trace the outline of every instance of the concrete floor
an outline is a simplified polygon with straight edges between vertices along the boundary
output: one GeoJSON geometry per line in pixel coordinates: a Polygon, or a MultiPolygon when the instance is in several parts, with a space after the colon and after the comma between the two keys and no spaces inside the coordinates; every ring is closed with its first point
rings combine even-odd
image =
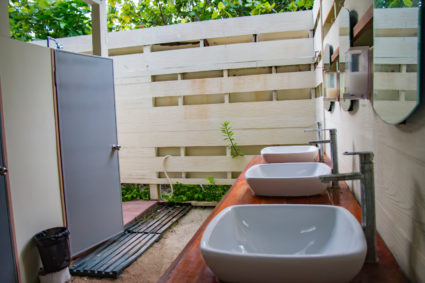
{"type": "Polygon", "coordinates": [[[126,269],[118,279],[96,279],[85,277],[72,277],[71,283],[84,283],[91,282],[104,283],[108,282],[125,283],[141,283],[156,282],[174,260],[211,212],[213,207],[206,208],[194,207],[182,218],[176,223],[171,226],[164,234],[161,240],[148,249],[145,253],[126,269]]]}

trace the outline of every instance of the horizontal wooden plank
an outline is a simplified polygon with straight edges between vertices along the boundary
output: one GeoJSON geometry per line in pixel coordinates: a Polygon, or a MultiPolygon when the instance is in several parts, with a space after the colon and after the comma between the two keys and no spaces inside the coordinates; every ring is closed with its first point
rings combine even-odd
{"type": "MultiPolygon", "coordinates": [[[[169,180],[162,178],[144,178],[136,176],[121,176],[121,182],[124,183],[128,183],[151,184],[169,184],[169,180]]],[[[172,181],[173,183],[192,184],[199,184],[206,185],[211,184],[206,179],[198,178],[173,178],[172,181]]],[[[214,181],[217,185],[232,185],[235,181],[237,179],[225,179],[215,178],[214,181]]]]}
{"type": "Polygon", "coordinates": [[[312,38],[302,38],[304,39],[283,40],[247,43],[200,48],[186,49],[119,56],[114,58],[114,65],[120,73],[125,71],[130,75],[144,75],[148,74],[153,75],[190,72],[218,70],[241,68],[249,68],[271,66],[306,64],[312,63],[314,55],[312,38]]]}
{"type": "MultiPolygon", "coordinates": [[[[190,131],[184,132],[180,131],[154,132],[132,132],[119,134],[119,139],[122,146],[128,146],[133,147],[137,146],[150,147],[163,147],[186,146],[224,146],[228,144],[223,139],[222,133],[218,130],[190,131]]],[[[239,145],[253,145],[276,144],[306,144],[311,140],[315,139],[315,134],[308,133],[304,133],[304,128],[314,128],[314,121],[308,127],[298,128],[289,128],[271,129],[267,128],[259,129],[235,129],[235,139],[239,145]]]]}
{"type": "Polygon", "coordinates": [[[415,37],[376,37],[374,40],[374,64],[418,64],[418,39],[415,37]]]}
{"type": "Polygon", "coordinates": [[[418,22],[419,9],[416,7],[407,8],[406,7],[402,8],[390,8],[392,9],[384,8],[376,8],[373,10],[374,16],[373,22],[375,30],[384,29],[401,29],[418,28],[418,22]]]}
{"type": "Polygon", "coordinates": [[[374,72],[373,77],[374,85],[374,89],[379,90],[417,90],[417,72],[412,73],[408,73],[386,72],[374,72]]]}
{"type": "MultiPolygon", "coordinates": [[[[313,19],[311,11],[300,11],[298,12],[289,12],[274,14],[240,17],[228,19],[214,20],[190,23],[169,25],[150,28],[139,29],[127,31],[111,32],[107,34],[108,49],[116,49],[154,44],[165,43],[188,41],[213,38],[238,36],[243,35],[262,34],[279,32],[305,30],[313,30],[313,19]]],[[[76,52],[86,52],[92,50],[91,41],[91,35],[57,39],[64,45],[65,50],[76,52]]],[[[44,46],[46,46],[45,40],[34,43],[44,46]]]]}
{"type": "MultiPolygon", "coordinates": [[[[225,172],[232,171],[237,172],[243,170],[243,169],[252,157],[253,156],[245,156],[234,158],[230,156],[190,156],[188,157],[173,156],[166,158],[165,167],[168,172],[225,172]]],[[[149,170],[155,172],[163,172],[164,170],[162,166],[163,161],[163,157],[147,157],[141,158],[133,152],[126,149],[125,154],[123,149],[120,159],[121,163],[128,163],[138,170],[149,170]]]]}
{"type": "Polygon", "coordinates": [[[334,9],[333,8],[335,0],[323,0],[321,4],[322,20],[323,21],[324,21],[328,18],[330,13],[334,13],[334,9]]]}
{"type": "Polygon", "coordinates": [[[126,86],[120,86],[118,96],[123,92],[128,92],[143,95],[147,94],[153,97],[160,97],[174,95],[191,95],[214,94],[219,94],[241,92],[268,91],[274,90],[289,89],[314,88],[316,86],[315,81],[315,71],[308,71],[306,72],[296,72],[286,73],[266,74],[245,76],[218,78],[213,78],[186,80],[133,84],[126,86]]]}
{"type": "Polygon", "coordinates": [[[144,108],[134,100],[129,103],[117,103],[117,117],[120,134],[129,133],[143,133],[148,134],[154,132],[167,132],[205,131],[210,130],[219,132],[221,125],[225,120],[231,121],[232,127],[236,130],[248,129],[277,128],[306,128],[314,124],[315,116],[315,102],[312,98],[308,100],[297,100],[243,103],[217,104],[198,105],[178,107],[168,107],[144,108]]]}

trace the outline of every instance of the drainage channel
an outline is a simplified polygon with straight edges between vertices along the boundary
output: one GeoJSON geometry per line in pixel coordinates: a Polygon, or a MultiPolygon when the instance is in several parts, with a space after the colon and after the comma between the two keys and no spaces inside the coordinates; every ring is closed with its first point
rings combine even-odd
{"type": "Polygon", "coordinates": [[[79,260],[70,267],[70,271],[72,275],[81,276],[88,276],[102,278],[118,278],[126,267],[127,267],[146,251],[152,245],[159,240],[164,232],[174,223],[187,213],[191,209],[191,205],[159,204],[156,210],[127,227],[123,233],[109,240],[92,252],[79,260]]]}

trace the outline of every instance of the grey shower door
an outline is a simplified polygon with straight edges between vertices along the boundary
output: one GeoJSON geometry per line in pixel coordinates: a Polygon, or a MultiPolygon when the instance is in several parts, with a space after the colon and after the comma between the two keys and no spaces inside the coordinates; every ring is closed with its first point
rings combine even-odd
{"type": "MultiPolygon", "coordinates": [[[[13,244],[12,231],[9,208],[10,206],[6,179],[7,169],[5,162],[5,159],[3,143],[3,128],[0,120],[0,250],[0,282],[6,282],[11,283],[18,282],[14,248],[13,244]]],[[[4,111],[1,107],[1,101],[0,104],[0,111],[4,111]]],[[[0,101],[1,99],[1,88],[0,90],[0,101]]],[[[0,119],[3,118],[0,112],[0,119]]]]}
{"type": "Polygon", "coordinates": [[[123,222],[118,157],[118,153],[113,147],[117,142],[117,138],[113,68],[113,63],[111,59],[60,51],[55,51],[55,74],[58,112],[60,144],[67,225],[70,231],[70,246],[72,255],[76,255],[113,236],[123,231],[123,222]]]}

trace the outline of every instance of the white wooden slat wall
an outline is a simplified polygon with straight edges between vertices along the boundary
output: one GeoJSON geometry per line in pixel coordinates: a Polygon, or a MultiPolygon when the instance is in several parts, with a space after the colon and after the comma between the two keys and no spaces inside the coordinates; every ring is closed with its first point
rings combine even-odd
{"type": "MultiPolygon", "coordinates": [[[[317,75],[312,66],[315,59],[312,34],[313,18],[311,11],[266,15],[155,28],[156,34],[151,31],[149,37],[136,43],[134,38],[129,44],[142,45],[143,53],[113,56],[116,82],[117,116],[119,141],[123,148],[120,154],[121,179],[125,183],[145,183],[154,185],[168,183],[163,174],[162,162],[165,155],[173,155],[166,160],[166,168],[173,180],[185,183],[208,183],[204,178],[209,176],[215,177],[217,184],[232,184],[254,154],[258,154],[261,147],[270,145],[293,144],[304,144],[315,138],[313,133],[304,133],[303,129],[314,127],[316,116],[314,90],[318,84],[317,75]],[[220,131],[221,124],[228,119],[235,132],[236,141],[248,155],[233,159],[226,150],[227,145],[220,131]],[[204,42],[207,38],[209,46],[201,44],[191,48],[167,48],[167,43],[179,40],[204,42]],[[247,37],[250,41],[240,41],[247,37]],[[201,29],[206,25],[210,29],[201,29]],[[268,26],[265,22],[274,23],[268,26]]],[[[121,42],[127,42],[125,36],[143,31],[120,33],[121,42]]]]}

